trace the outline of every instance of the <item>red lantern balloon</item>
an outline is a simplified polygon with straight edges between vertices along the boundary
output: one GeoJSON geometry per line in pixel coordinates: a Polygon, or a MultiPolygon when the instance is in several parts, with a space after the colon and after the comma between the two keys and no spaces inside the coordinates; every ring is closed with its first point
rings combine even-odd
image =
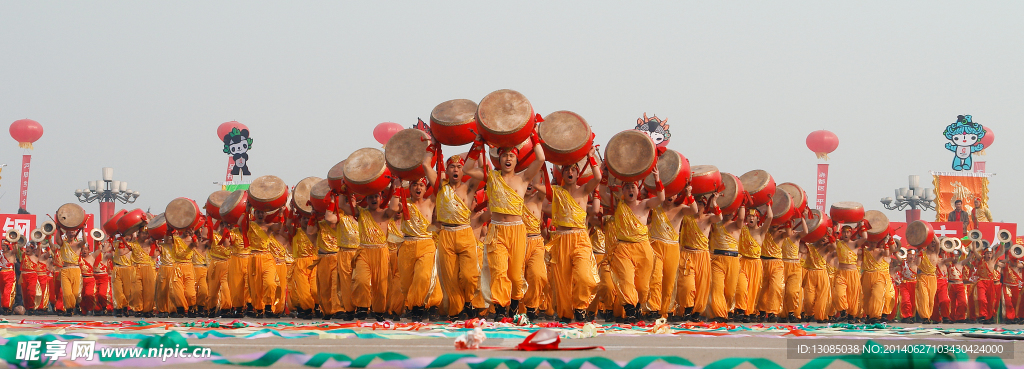
{"type": "Polygon", "coordinates": [[[818,130],[809,134],[806,139],[806,144],[809,149],[814,152],[819,159],[828,160],[828,154],[834,151],[839,146],[839,138],[833,133],[826,130],[818,130]]]}
{"type": "Polygon", "coordinates": [[[21,119],[12,123],[9,128],[10,134],[16,141],[18,141],[21,148],[31,149],[33,148],[32,144],[42,136],[43,132],[43,127],[36,121],[29,119],[21,119]]]}
{"type": "Polygon", "coordinates": [[[240,130],[244,129],[248,129],[247,126],[236,121],[230,121],[221,124],[217,129],[218,140],[223,141],[225,135],[231,132],[234,127],[240,130]]]}
{"type": "Polygon", "coordinates": [[[400,124],[391,122],[384,122],[379,124],[375,127],[373,131],[373,135],[376,140],[383,145],[387,143],[390,138],[398,132],[404,128],[400,124]]]}
{"type": "Polygon", "coordinates": [[[983,145],[983,150],[987,149],[993,144],[994,140],[994,132],[988,127],[984,127],[985,133],[984,137],[982,137],[980,141],[983,145]]]}

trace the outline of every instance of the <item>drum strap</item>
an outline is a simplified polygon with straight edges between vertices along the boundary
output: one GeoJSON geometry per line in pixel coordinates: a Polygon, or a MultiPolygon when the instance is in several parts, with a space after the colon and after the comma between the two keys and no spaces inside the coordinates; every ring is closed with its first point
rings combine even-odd
{"type": "Polygon", "coordinates": [[[549,175],[545,161],[542,165],[543,180],[545,185],[545,192],[546,198],[548,202],[553,202],[553,190],[551,186],[549,175]]]}

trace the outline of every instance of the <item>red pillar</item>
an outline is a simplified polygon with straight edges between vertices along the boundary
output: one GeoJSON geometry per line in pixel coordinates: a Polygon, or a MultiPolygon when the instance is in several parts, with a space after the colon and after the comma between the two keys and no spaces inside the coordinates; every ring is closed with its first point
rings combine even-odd
{"type": "Polygon", "coordinates": [[[100,209],[100,222],[94,226],[97,228],[101,228],[106,221],[111,218],[115,211],[115,206],[114,202],[106,202],[102,201],[99,203],[100,209]]]}
{"type": "Polygon", "coordinates": [[[906,211],[906,221],[908,224],[912,222],[920,219],[921,214],[921,210],[919,209],[909,209],[907,210],[906,211]]]}

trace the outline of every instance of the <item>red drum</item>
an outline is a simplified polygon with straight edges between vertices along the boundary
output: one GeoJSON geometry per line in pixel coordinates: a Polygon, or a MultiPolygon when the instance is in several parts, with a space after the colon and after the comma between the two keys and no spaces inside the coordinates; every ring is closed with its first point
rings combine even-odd
{"type": "Polygon", "coordinates": [[[270,175],[264,175],[253,180],[248,189],[249,204],[255,209],[267,212],[276,210],[286,205],[288,197],[288,187],[282,179],[276,176],[270,175]]]}
{"type": "Polygon", "coordinates": [[[906,236],[907,242],[914,247],[919,247],[926,246],[934,240],[935,235],[934,230],[930,223],[921,220],[917,220],[907,225],[906,236]]]}
{"type": "MultiPolygon", "coordinates": [[[[423,131],[418,129],[410,128],[398,132],[386,143],[384,154],[386,163],[391,172],[403,179],[409,181],[413,181],[425,176],[423,165],[424,158],[428,156],[427,148],[430,144],[430,137],[423,131]]],[[[431,165],[436,164],[436,157],[431,161],[431,165]]]]}
{"type": "Polygon", "coordinates": [[[812,209],[808,218],[804,220],[807,223],[808,233],[801,239],[805,242],[811,243],[819,241],[827,235],[832,226],[832,222],[829,216],[816,209],[812,209]]]}
{"type": "Polygon", "coordinates": [[[545,154],[546,160],[557,165],[570,165],[586,158],[593,146],[594,135],[586,121],[578,114],[568,111],[557,111],[546,116],[543,122],[539,124],[537,131],[545,154]]]}
{"type": "Polygon", "coordinates": [[[293,208],[305,214],[310,214],[313,210],[310,200],[311,198],[311,190],[314,185],[320,182],[323,182],[323,179],[316,177],[308,177],[298,182],[294,188],[292,195],[292,204],[293,208]]]}
{"type": "Polygon", "coordinates": [[[332,167],[329,171],[327,177],[328,182],[331,188],[332,189],[339,193],[345,192],[346,188],[344,180],[344,167],[346,162],[347,161],[343,160],[332,167]]]}
{"type": "Polygon", "coordinates": [[[118,220],[129,212],[125,209],[122,209],[116,213],[103,224],[102,227],[105,233],[109,236],[119,233],[118,228],[118,220]]]}
{"type": "Polygon", "coordinates": [[[432,110],[430,118],[430,129],[435,139],[441,144],[451,146],[460,146],[474,142],[476,134],[472,131],[477,127],[476,116],[478,107],[476,103],[470,100],[464,99],[456,99],[444,102],[438,105],[432,110]]]}
{"type": "Polygon", "coordinates": [[[776,191],[776,184],[772,176],[767,172],[763,170],[753,170],[743,174],[740,178],[744,189],[752,198],[754,208],[755,207],[767,204],[772,198],[776,191]]]}
{"type": "Polygon", "coordinates": [[[190,198],[180,197],[173,200],[166,206],[164,214],[165,219],[168,226],[173,229],[183,230],[195,228],[201,221],[201,212],[196,202],[190,198]]]}
{"type": "Polygon", "coordinates": [[[610,173],[617,178],[625,182],[633,182],[641,180],[648,176],[653,170],[656,163],[656,147],[650,137],[637,130],[626,130],[615,135],[609,140],[605,152],[605,162],[610,173]]]}
{"type": "Polygon", "coordinates": [[[346,160],[344,167],[344,174],[345,182],[353,192],[363,195],[378,193],[386,189],[391,182],[389,178],[390,172],[387,167],[383,152],[375,148],[363,148],[352,153],[346,160]]]}
{"type": "Polygon", "coordinates": [[[783,189],[791,198],[793,207],[796,213],[793,215],[798,216],[803,214],[803,209],[807,207],[807,196],[803,189],[796,184],[787,182],[779,185],[776,187],[783,189]]]}
{"type": "Polygon", "coordinates": [[[858,223],[864,218],[865,212],[863,205],[857,202],[838,202],[831,205],[830,214],[834,221],[840,223],[858,223]]]}
{"type": "MultiPolygon", "coordinates": [[[[517,159],[517,163],[515,167],[514,172],[518,173],[524,170],[535,161],[535,157],[533,149],[533,144],[532,140],[528,138],[520,144],[515,146],[518,150],[517,159]]],[[[497,168],[500,168],[501,166],[498,154],[499,148],[497,147],[491,147],[489,150],[489,155],[493,165],[497,168]]],[[[467,162],[469,159],[464,157],[467,162]]]]}
{"type": "Polygon", "coordinates": [[[227,197],[220,208],[220,216],[223,221],[233,225],[237,224],[241,218],[247,214],[248,194],[247,190],[236,190],[227,197]]]}
{"type": "Polygon", "coordinates": [[[731,214],[737,211],[743,202],[744,198],[743,194],[744,190],[743,185],[739,178],[734,175],[727,173],[722,173],[723,189],[720,196],[715,200],[723,214],[731,214]]]}
{"type": "Polygon", "coordinates": [[[477,131],[489,145],[499,147],[512,147],[530,137],[534,129],[537,115],[529,101],[521,93],[511,90],[505,89],[492,92],[481,100],[476,113],[477,131]]]}
{"type": "MultiPolygon", "coordinates": [[[[576,181],[577,185],[582,186],[594,178],[594,174],[587,158],[585,158],[576,163],[581,170],[576,181]]],[[[563,166],[557,165],[553,165],[553,185],[562,184],[562,170],[563,166]]]]}
{"type": "Polygon", "coordinates": [[[871,227],[867,232],[868,234],[868,240],[874,242],[878,242],[882,240],[891,233],[891,225],[886,215],[880,211],[874,210],[865,212],[863,219],[867,220],[871,227]]]}
{"type": "Polygon", "coordinates": [[[219,210],[224,200],[224,199],[231,193],[225,190],[220,190],[213,193],[209,196],[205,205],[205,209],[206,215],[214,219],[220,220],[219,210]]]}
{"type": "Polygon", "coordinates": [[[320,214],[324,213],[328,209],[329,199],[327,199],[328,195],[330,194],[331,188],[328,180],[320,180],[311,187],[309,191],[309,202],[313,211],[320,214]]]}
{"type": "Polygon", "coordinates": [[[67,203],[58,208],[55,219],[58,225],[65,230],[76,230],[82,228],[85,224],[85,211],[80,205],[72,203],[67,203]]]}
{"type": "Polygon", "coordinates": [[[796,211],[792,204],[792,199],[786,191],[779,187],[776,186],[775,193],[772,197],[772,209],[773,217],[771,224],[776,226],[784,224],[794,218],[796,211]]]}
{"type": "Polygon", "coordinates": [[[162,239],[166,236],[168,228],[167,226],[166,219],[164,214],[159,214],[152,219],[148,224],[147,229],[149,235],[153,238],[158,239],[162,239]]]}
{"type": "Polygon", "coordinates": [[[126,214],[118,220],[118,231],[122,234],[127,234],[134,230],[134,228],[143,226],[147,222],[146,213],[140,209],[134,209],[126,214]]]}
{"type": "MultiPolygon", "coordinates": [[[[658,158],[657,165],[661,180],[663,184],[666,197],[671,197],[684,191],[687,184],[691,179],[691,173],[689,161],[680,153],[674,150],[668,149],[658,158]]],[[[646,176],[644,184],[652,194],[656,186],[653,175],[646,176]]]]}
{"type": "Polygon", "coordinates": [[[722,176],[718,168],[712,165],[698,165],[691,168],[692,173],[691,178],[692,193],[695,195],[702,195],[721,191],[723,185],[722,176]]]}

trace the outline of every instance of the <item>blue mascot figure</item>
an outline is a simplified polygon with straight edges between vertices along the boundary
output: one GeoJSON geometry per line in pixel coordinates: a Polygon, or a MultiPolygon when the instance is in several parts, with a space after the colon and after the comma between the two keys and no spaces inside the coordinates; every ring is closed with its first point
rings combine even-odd
{"type": "Polygon", "coordinates": [[[979,142],[986,134],[984,127],[980,124],[972,121],[972,115],[959,115],[956,122],[947,126],[943,133],[946,139],[951,140],[944,146],[949,150],[955,153],[952,166],[953,170],[960,171],[970,171],[973,165],[972,154],[983,150],[985,145],[979,142]]]}

